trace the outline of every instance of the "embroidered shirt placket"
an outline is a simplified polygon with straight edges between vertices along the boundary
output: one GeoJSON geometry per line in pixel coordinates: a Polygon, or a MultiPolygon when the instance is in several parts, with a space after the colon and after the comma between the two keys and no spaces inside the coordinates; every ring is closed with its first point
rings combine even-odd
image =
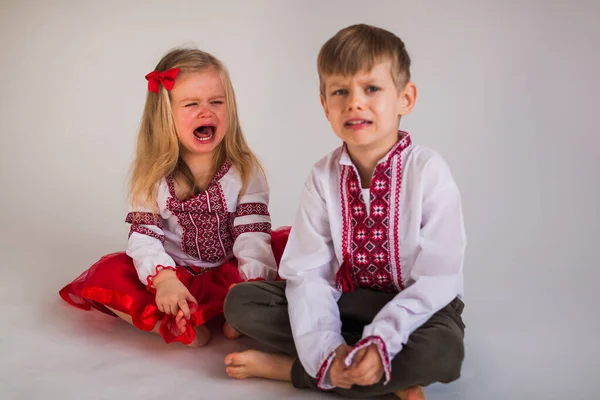
{"type": "MultiPolygon", "coordinates": [[[[223,255],[225,256],[228,254],[227,253],[223,244],[221,236],[220,223],[221,222],[218,213],[216,213],[217,225],[217,236],[223,252],[223,255]]],[[[208,191],[206,192],[207,196],[207,202],[209,198],[209,194],[208,191]]],[[[209,213],[210,211],[210,201],[209,203],[209,213]]]]}
{"type": "MultiPolygon", "coordinates": [[[[201,260],[201,254],[198,245],[198,239],[199,231],[197,226],[191,214],[191,212],[188,212],[188,215],[191,221],[195,228],[196,233],[195,236],[195,244],[198,255],[198,256],[201,260]]],[[[184,209],[184,205],[182,202],[182,210],[185,211],[184,209]]],[[[210,210],[210,206],[209,204],[209,208],[210,210]]]]}
{"type": "Polygon", "coordinates": [[[396,196],[399,196],[399,186],[401,183],[401,177],[396,176],[401,156],[394,156],[391,161],[391,169],[392,173],[390,185],[390,218],[388,235],[389,247],[390,267],[393,278],[394,284],[399,293],[402,289],[402,284],[396,266],[401,262],[397,258],[398,255],[397,246],[398,235],[395,222],[399,218],[398,213],[399,210],[396,207],[397,201],[396,196]]]}

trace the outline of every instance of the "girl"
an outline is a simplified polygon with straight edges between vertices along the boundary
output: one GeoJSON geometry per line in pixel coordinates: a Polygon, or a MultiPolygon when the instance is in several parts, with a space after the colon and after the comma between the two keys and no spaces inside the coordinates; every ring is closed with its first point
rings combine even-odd
{"type": "MultiPolygon", "coordinates": [[[[125,221],[131,224],[127,252],[108,254],[60,291],[61,298],[74,306],[87,310],[92,306],[106,313],[117,316],[143,330],[159,333],[167,343],[177,342],[198,347],[209,342],[210,332],[203,323],[223,313],[223,301],[231,285],[244,281],[273,280],[277,275],[276,259],[280,258],[288,230],[280,230],[272,234],[268,206],[269,189],[261,167],[245,140],[239,123],[234,92],[226,67],[213,56],[197,49],[174,49],[164,56],[154,71],[146,75],[148,90],[138,138],[136,155],[130,185],[132,207],[125,221]]],[[[225,322],[224,334],[233,339],[239,334],[225,322]]]]}

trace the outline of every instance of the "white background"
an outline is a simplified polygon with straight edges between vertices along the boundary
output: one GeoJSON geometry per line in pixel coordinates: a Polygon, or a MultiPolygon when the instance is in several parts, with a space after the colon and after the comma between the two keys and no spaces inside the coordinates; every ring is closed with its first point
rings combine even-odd
{"type": "Polygon", "coordinates": [[[398,1],[1,1],[0,10],[0,297],[2,328],[0,335],[0,397],[4,399],[144,399],[172,397],[193,398],[314,398],[318,394],[291,389],[287,384],[229,381],[220,363],[225,352],[252,346],[252,342],[229,343],[218,337],[212,347],[199,350],[164,345],[159,338],[135,330],[99,313],[78,311],[59,300],[56,291],[104,254],[124,249],[126,242],[126,183],[146,91],[145,76],[170,47],[192,43],[220,58],[229,68],[238,99],[242,125],[248,140],[268,171],[272,190],[271,209],[274,227],[291,223],[303,182],[313,162],[339,145],[319,106],[316,58],[320,46],[339,29],[359,21],[389,29],[404,39],[413,60],[413,78],[420,91],[415,111],[401,122],[417,142],[434,148],[446,158],[462,193],[469,242],[465,266],[466,292],[467,355],[461,380],[450,385],[434,385],[426,390],[430,399],[588,399],[598,397],[600,274],[598,266],[600,141],[598,124],[600,81],[600,7],[596,1],[446,1],[420,2],[398,1]]]}

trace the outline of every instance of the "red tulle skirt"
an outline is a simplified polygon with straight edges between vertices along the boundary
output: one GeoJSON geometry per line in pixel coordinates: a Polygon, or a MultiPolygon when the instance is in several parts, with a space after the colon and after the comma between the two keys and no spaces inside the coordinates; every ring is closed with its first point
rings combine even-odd
{"type": "MultiPolygon", "coordinates": [[[[179,334],[175,328],[175,316],[165,314],[159,311],[155,302],[155,293],[148,291],[138,278],[132,259],[123,252],[106,255],[77,278],[59,291],[60,296],[71,305],[86,310],[93,307],[110,315],[116,316],[108,307],[131,316],[133,325],[144,331],[151,331],[160,320],[159,332],[167,343],[178,342],[189,345],[195,337],[194,326],[199,326],[217,316],[222,315],[225,298],[231,285],[242,281],[238,271],[236,260],[231,260],[216,268],[176,267],[176,272],[178,277],[198,302],[197,307],[190,303],[192,313],[184,334],[179,334]]],[[[271,242],[274,255],[278,266],[287,241],[290,228],[284,227],[271,232],[271,242]]]]}

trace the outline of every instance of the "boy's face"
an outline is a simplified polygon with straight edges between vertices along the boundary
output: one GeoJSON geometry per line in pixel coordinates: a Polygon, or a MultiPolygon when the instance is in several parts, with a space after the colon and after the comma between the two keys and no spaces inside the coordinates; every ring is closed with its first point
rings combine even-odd
{"type": "Polygon", "coordinates": [[[373,151],[380,153],[386,153],[398,141],[398,135],[399,117],[407,114],[412,110],[416,96],[416,86],[412,83],[407,83],[400,93],[391,75],[391,62],[384,62],[376,65],[371,71],[362,71],[352,76],[331,75],[325,77],[325,96],[321,95],[321,101],[327,118],[337,136],[345,142],[351,155],[357,155],[373,151]]]}

